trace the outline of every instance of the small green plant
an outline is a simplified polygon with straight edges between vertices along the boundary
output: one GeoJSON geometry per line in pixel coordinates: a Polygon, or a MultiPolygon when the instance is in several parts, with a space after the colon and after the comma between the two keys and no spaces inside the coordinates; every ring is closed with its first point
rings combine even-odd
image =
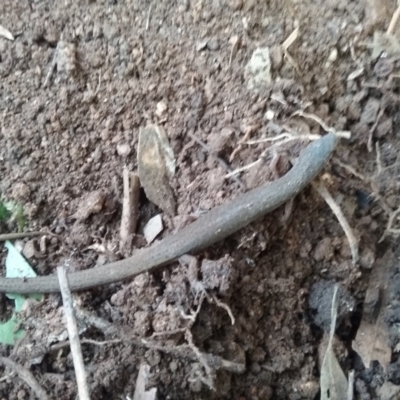
{"type": "Polygon", "coordinates": [[[0,222],[5,222],[9,214],[9,213],[6,207],[4,202],[0,199],[0,222]]]}
{"type": "Polygon", "coordinates": [[[6,202],[0,199],[0,221],[6,222],[9,219],[17,222],[19,232],[23,230],[27,223],[27,220],[24,214],[23,206],[12,201],[6,202]]]}

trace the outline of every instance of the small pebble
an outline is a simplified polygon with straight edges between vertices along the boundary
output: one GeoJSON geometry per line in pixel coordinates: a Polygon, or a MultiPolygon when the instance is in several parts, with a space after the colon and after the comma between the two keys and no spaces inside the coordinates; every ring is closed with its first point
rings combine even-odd
{"type": "Polygon", "coordinates": [[[167,109],[167,106],[165,102],[161,101],[157,103],[156,108],[156,115],[160,117],[163,116],[163,113],[164,115],[167,109]]]}
{"type": "Polygon", "coordinates": [[[338,52],[337,48],[334,48],[331,52],[328,58],[328,62],[332,63],[336,61],[338,57],[338,52]]]}
{"type": "Polygon", "coordinates": [[[217,39],[212,39],[210,40],[209,40],[207,44],[207,48],[212,51],[217,51],[219,48],[219,43],[217,39]]]}
{"type": "Polygon", "coordinates": [[[12,197],[16,200],[23,201],[30,197],[31,191],[28,185],[22,182],[18,182],[13,186],[12,191],[12,197]]]}
{"type": "Polygon", "coordinates": [[[35,245],[35,241],[33,240],[29,240],[24,246],[22,253],[27,260],[29,260],[35,257],[36,257],[37,251],[35,245]]]}
{"type": "Polygon", "coordinates": [[[129,155],[131,151],[129,144],[125,143],[119,143],[117,146],[117,152],[119,156],[125,157],[129,155]]]}
{"type": "Polygon", "coordinates": [[[265,118],[270,121],[274,119],[275,113],[273,110],[267,110],[266,115],[265,113],[265,118]]]}

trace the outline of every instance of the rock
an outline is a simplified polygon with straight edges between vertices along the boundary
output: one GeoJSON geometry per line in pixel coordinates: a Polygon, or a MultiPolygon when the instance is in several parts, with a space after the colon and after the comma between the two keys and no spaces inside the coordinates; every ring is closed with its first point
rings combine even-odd
{"type": "Polygon", "coordinates": [[[207,42],[207,48],[212,51],[216,51],[220,49],[219,43],[217,39],[212,39],[207,42]]]}
{"type": "Polygon", "coordinates": [[[89,193],[85,195],[79,200],[79,204],[76,213],[71,217],[81,221],[86,219],[93,214],[98,213],[102,210],[107,196],[105,192],[101,189],[89,193]]]}
{"type": "Polygon", "coordinates": [[[225,127],[220,132],[212,133],[208,136],[207,142],[211,150],[216,154],[220,154],[227,146],[231,140],[233,135],[233,130],[225,127]]]}
{"type": "Polygon", "coordinates": [[[76,71],[77,67],[76,50],[75,44],[64,41],[59,41],[58,44],[57,58],[56,59],[57,65],[57,69],[58,73],[67,75],[68,76],[73,75],[76,71]]]}
{"type": "Polygon", "coordinates": [[[28,185],[22,182],[17,182],[12,188],[12,196],[15,200],[22,201],[26,201],[29,197],[31,193],[31,191],[28,185]]]}
{"type": "Polygon", "coordinates": [[[329,260],[333,257],[333,250],[331,240],[330,238],[325,238],[319,242],[314,250],[314,252],[313,256],[316,261],[329,260]]]}
{"type": "Polygon", "coordinates": [[[22,253],[27,260],[31,260],[33,258],[41,258],[36,256],[39,255],[37,250],[36,248],[35,241],[33,240],[29,240],[24,246],[22,252],[22,253]]]}
{"type": "Polygon", "coordinates": [[[157,103],[156,108],[156,112],[155,112],[158,117],[162,117],[166,112],[168,107],[167,106],[165,102],[161,101],[157,103]]]}
{"type": "Polygon", "coordinates": [[[389,117],[389,118],[382,120],[378,125],[376,129],[374,137],[381,138],[389,134],[393,131],[393,121],[391,117],[389,117]]]}
{"type": "Polygon", "coordinates": [[[367,124],[372,124],[376,122],[376,121],[380,106],[380,102],[378,99],[374,98],[370,97],[372,98],[369,98],[362,112],[361,117],[361,122],[367,124]]]}
{"type": "Polygon", "coordinates": [[[114,25],[111,24],[107,21],[105,21],[102,29],[104,37],[108,40],[110,40],[116,37],[118,33],[118,28],[114,25]]]}
{"type": "Polygon", "coordinates": [[[257,91],[270,84],[272,80],[271,71],[271,64],[269,48],[265,47],[263,48],[257,48],[253,53],[251,58],[245,67],[244,76],[247,82],[248,88],[252,90],[257,91]]]}

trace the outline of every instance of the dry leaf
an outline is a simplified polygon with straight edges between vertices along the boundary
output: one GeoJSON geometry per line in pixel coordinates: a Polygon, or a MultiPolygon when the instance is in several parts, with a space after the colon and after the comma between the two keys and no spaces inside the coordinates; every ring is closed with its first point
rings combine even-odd
{"type": "Polygon", "coordinates": [[[353,349],[359,354],[366,368],[369,368],[370,362],[374,360],[378,361],[384,369],[390,363],[392,352],[389,343],[389,335],[388,328],[384,320],[384,312],[388,305],[388,289],[392,268],[396,265],[392,261],[395,257],[390,250],[375,265],[369,279],[369,285],[364,302],[363,313],[362,319],[355,339],[352,345],[353,349]]]}
{"type": "Polygon", "coordinates": [[[157,393],[157,388],[152,388],[146,391],[146,387],[148,380],[150,369],[149,365],[141,364],[139,369],[139,373],[137,378],[134,396],[133,395],[133,400],[155,400],[157,393]]]}
{"type": "Polygon", "coordinates": [[[332,348],[332,343],[335,331],[337,315],[337,298],[338,286],[335,286],[332,302],[331,317],[331,327],[330,336],[325,356],[321,368],[320,378],[321,394],[321,400],[343,400],[347,398],[348,384],[345,374],[341,368],[332,348]]]}
{"type": "Polygon", "coordinates": [[[357,335],[352,345],[353,350],[356,351],[361,358],[366,368],[369,368],[371,361],[376,360],[385,368],[390,363],[392,352],[388,344],[388,333],[385,325],[380,318],[374,323],[372,323],[364,319],[362,320],[357,332],[357,335]]]}
{"type": "Polygon", "coordinates": [[[140,130],[138,152],[138,170],[140,181],[149,200],[158,206],[165,212],[170,215],[174,215],[176,206],[172,190],[170,186],[169,179],[175,174],[175,160],[172,148],[170,147],[166,133],[162,128],[156,125],[152,125],[140,130]]]}
{"type": "Polygon", "coordinates": [[[14,37],[9,30],[8,30],[1,25],[0,26],[0,36],[2,36],[9,40],[13,41],[14,39],[14,37]]]}

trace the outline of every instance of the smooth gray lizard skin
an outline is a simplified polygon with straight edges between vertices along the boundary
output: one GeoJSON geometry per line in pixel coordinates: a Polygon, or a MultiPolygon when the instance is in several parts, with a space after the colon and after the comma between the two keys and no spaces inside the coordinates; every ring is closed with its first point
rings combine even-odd
{"type": "MultiPolygon", "coordinates": [[[[151,272],[185,254],[199,251],[231,235],[257,219],[272,211],[295,196],[319,174],[334,150],[338,139],[334,134],[330,133],[315,141],[302,151],[293,168],[281,178],[245,193],[226,203],[211,210],[186,227],[174,234],[147,248],[138,250],[129,258],[105,265],[68,274],[69,285],[73,292],[132,278],[144,272],[151,272]]],[[[28,278],[0,278],[0,292],[15,293],[44,293],[59,292],[59,283],[56,275],[42,277],[28,278]]]]}

